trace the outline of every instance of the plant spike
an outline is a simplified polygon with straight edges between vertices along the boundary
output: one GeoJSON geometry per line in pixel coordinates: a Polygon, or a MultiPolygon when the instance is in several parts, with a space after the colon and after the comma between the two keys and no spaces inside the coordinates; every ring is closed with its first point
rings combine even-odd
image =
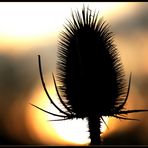
{"type": "Polygon", "coordinates": [[[132,73],[130,73],[129,81],[127,93],[126,98],[125,98],[123,103],[118,107],[119,110],[123,108],[126,103],[127,100],[129,95],[130,89],[131,80],[132,76],[132,73]]]}
{"type": "Polygon", "coordinates": [[[71,109],[68,107],[66,105],[62,99],[60,95],[57,87],[55,78],[53,72],[52,74],[54,83],[57,94],[61,103],[65,108],[65,110],[66,108],[68,112],[69,111],[72,115],[71,109]]]}
{"type": "Polygon", "coordinates": [[[54,116],[62,117],[66,118],[64,117],[68,117],[66,116],[55,114],[51,112],[45,110],[35,105],[30,103],[31,105],[39,109],[40,110],[45,112],[54,116]]]}
{"type": "Polygon", "coordinates": [[[128,118],[115,115],[112,117],[120,118],[118,119],[130,120],[137,121],[141,121],[138,119],[128,118]]]}
{"type": "Polygon", "coordinates": [[[46,88],[46,86],[43,78],[42,71],[41,62],[41,58],[39,54],[38,56],[39,66],[39,70],[42,84],[47,96],[48,96],[48,97],[50,101],[55,107],[56,108],[62,113],[66,115],[70,115],[69,114],[60,109],[53,101],[50,96],[46,88]]]}

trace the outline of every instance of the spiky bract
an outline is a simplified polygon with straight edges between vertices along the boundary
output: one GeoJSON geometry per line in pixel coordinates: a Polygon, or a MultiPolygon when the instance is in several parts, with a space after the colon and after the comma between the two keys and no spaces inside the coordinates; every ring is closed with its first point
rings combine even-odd
{"type": "Polygon", "coordinates": [[[94,12],[94,14],[88,7],[87,9],[84,7],[81,12],[77,11],[74,13],[72,13],[72,20],[68,20],[68,24],[64,26],[65,30],[61,33],[59,45],[57,67],[57,75],[58,81],[62,82],[62,86],[59,86],[59,90],[61,91],[62,97],[67,105],[75,114],[77,118],[82,118],[87,117],[91,114],[97,114],[100,116],[109,116],[120,111],[122,109],[122,105],[126,96],[127,90],[126,88],[127,84],[125,80],[122,63],[120,62],[120,58],[117,50],[113,42],[113,33],[109,31],[109,26],[102,18],[98,19],[98,13],[94,12]]]}

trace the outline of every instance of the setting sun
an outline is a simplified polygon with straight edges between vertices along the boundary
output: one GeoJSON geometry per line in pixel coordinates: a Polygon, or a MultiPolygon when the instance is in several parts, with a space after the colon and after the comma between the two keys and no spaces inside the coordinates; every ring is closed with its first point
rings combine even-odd
{"type": "MultiPolygon", "coordinates": [[[[61,143],[63,145],[67,144],[80,145],[88,145],[89,141],[90,142],[88,130],[88,124],[86,119],[82,120],[80,119],[76,119],[64,121],[49,121],[52,120],[57,119],[57,117],[52,116],[37,109],[31,106],[29,106],[28,120],[28,124],[32,123],[31,124],[33,129],[37,134],[37,136],[41,138],[42,142],[43,141],[47,144],[49,144],[52,140],[54,144],[58,145],[58,143],[61,143]],[[32,120],[32,117],[34,117],[34,120],[32,120]],[[41,136],[42,137],[44,138],[42,140],[41,136]]],[[[58,113],[56,109],[50,103],[45,93],[38,88],[37,89],[34,95],[33,93],[31,102],[34,104],[35,104],[48,111],[50,111],[54,113],[58,113]],[[39,93],[36,94],[36,92],[37,92],[39,93]]],[[[55,103],[59,106],[61,106],[59,102],[56,98],[57,97],[53,88],[50,88],[50,93],[55,103]]],[[[105,133],[105,132],[107,129],[106,125],[102,122],[101,128],[101,132],[105,133]]],[[[104,117],[104,121],[105,121],[107,125],[109,117],[104,117]]]]}

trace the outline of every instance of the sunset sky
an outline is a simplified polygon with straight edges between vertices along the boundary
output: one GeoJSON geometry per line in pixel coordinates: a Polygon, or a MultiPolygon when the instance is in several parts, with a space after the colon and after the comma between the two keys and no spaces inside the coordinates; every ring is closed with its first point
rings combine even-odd
{"type": "MultiPolygon", "coordinates": [[[[52,122],[47,121],[53,119],[53,117],[29,105],[31,103],[53,112],[58,113],[50,103],[43,89],[39,76],[37,56],[39,53],[42,58],[42,63],[43,71],[48,90],[55,102],[60,106],[53,85],[53,81],[51,76],[51,72],[55,72],[56,66],[56,54],[59,36],[67,19],[71,18],[71,10],[81,10],[84,5],[89,6],[90,9],[99,11],[99,17],[103,17],[111,25],[111,29],[115,34],[114,42],[119,50],[127,78],[128,78],[130,72],[133,72],[132,84],[126,108],[131,109],[144,109],[148,108],[148,35],[148,21],[147,17],[148,11],[148,3],[128,2],[101,2],[85,3],[47,2],[0,2],[0,118],[1,122],[0,127],[0,144],[21,144],[54,145],[86,145],[90,142],[86,120],[76,120],[52,122]]],[[[104,124],[102,130],[104,131],[102,135],[105,144],[148,144],[148,125],[147,113],[139,113],[135,115],[130,115],[130,117],[137,118],[141,120],[140,122],[128,121],[122,121],[112,118],[105,118],[109,128],[108,130],[104,124]]]]}

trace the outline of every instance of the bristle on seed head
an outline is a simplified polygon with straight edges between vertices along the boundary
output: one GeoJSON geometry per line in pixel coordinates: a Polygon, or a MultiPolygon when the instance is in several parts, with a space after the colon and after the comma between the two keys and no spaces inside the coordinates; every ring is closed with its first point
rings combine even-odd
{"type": "Polygon", "coordinates": [[[63,98],[66,104],[75,112],[78,117],[86,117],[90,114],[94,113],[102,115],[107,115],[113,110],[117,109],[124,101],[125,96],[127,91],[127,87],[125,81],[122,63],[121,63],[118,51],[113,42],[113,34],[110,30],[109,26],[103,18],[99,18],[99,12],[93,12],[88,8],[83,7],[82,11],[78,11],[72,12],[71,18],[65,26],[63,31],[60,35],[59,47],[58,52],[57,71],[57,75],[58,81],[62,82],[62,86],[59,87],[63,98]]]}

